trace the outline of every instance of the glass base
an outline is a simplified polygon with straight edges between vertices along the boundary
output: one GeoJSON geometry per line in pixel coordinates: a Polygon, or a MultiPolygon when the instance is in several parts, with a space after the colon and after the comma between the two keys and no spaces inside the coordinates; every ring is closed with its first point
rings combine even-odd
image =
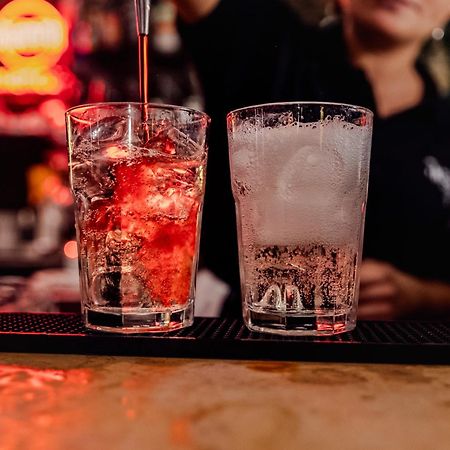
{"type": "Polygon", "coordinates": [[[181,329],[192,325],[194,316],[194,302],[190,301],[187,306],[181,309],[177,309],[161,311],[156,311],[150,308],[109,308],[101,307],[95,308],[84,307],[84,314],[85,324],[87,328],[99,331],[127,334],[146,333],[162,333],[181,329]]]}
{"type": "Polygon", "coordinates": [[[356,326],[356,320],[354,311],[349,311],[340,313],[318,314],[303,315],[297,314],[283,314],[264,311],[255,311],[244,307],[244,321],[247,327],[252,331],[268,333],[289,336],[328,336],[343,333],[353,330],[356,326]]]}

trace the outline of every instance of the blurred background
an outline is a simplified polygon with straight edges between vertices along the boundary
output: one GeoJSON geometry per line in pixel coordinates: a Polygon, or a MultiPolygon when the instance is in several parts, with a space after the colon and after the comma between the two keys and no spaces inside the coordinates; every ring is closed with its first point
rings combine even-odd
{"type": "MultiPolygon", "coordinates": [[[[107,101],[138,101],[138,71],[136,31],[133,0],[0,0],[0,310],[69,311],[78,309],[78,280],[71,194],[68,187],[67,156],[65,145],[64,110],[77,104],[107,101]]],[[[182,105],[198,109],[203,107],[201,90],[188,55],[184,49],[176,29],[176,9],[170,0],[153,0],[150,46],[150,94],[152,102],[182,105]]],[[[433,73],[444,91],[450,83],[448,58],[450,46],[449,32],[445,37],[427,53],[433,73]]],[[[333,12],[324,0],[286,0],[309,24],[333,20],[333,12]]]]}

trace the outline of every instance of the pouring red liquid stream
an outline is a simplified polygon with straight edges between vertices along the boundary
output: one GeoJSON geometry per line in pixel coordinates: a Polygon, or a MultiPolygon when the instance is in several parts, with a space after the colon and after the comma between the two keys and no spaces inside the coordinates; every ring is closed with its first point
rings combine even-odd
{"type": "MultiPolygon", "coordinates": [[[[149,36],[145,34],[139,34],[138,37],[139,64],[139,81],[140,101],[145,104],[149,101],[148,78],[148,68],[149,64],[148,57],[148,42],[149,36]]],[[[145,110],[144,115],[145,117],[145,110]]]]}

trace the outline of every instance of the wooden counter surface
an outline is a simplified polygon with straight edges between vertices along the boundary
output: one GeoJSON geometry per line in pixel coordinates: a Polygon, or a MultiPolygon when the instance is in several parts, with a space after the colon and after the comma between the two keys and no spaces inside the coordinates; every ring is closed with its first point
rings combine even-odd
{"type": "Polygon", "coordinates": [[[0,450],[141,450],[154,449],[195,450],[262,450],[266,449],[375,450],[450,450],[450,366],[425,366],[197,360],[19,354],[0,353],[0,450]]]}

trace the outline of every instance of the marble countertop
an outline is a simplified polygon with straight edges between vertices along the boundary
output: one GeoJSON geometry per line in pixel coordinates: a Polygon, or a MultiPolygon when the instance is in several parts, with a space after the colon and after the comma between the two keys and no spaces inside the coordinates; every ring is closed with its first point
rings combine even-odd
{"type": "Polygon", "coordinates": [[[294,449],[429,450],[450,449],[450,366],[427,366],[233,361],[15,354],[0,353],[0,450],[67,450],[114,449],[235,450],[294,449]]]}

